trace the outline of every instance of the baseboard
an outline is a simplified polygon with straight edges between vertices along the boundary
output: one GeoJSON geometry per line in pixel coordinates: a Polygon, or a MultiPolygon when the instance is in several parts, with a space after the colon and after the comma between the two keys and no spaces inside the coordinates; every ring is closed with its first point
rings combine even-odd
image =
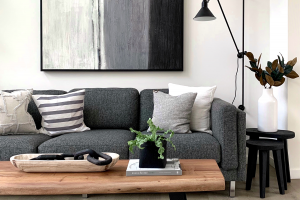
{"type": "Polygon", "coordinates": [[[297,169],[290,169],[291,179],[300,179],[300,169],[299,168],[297,169]]]}

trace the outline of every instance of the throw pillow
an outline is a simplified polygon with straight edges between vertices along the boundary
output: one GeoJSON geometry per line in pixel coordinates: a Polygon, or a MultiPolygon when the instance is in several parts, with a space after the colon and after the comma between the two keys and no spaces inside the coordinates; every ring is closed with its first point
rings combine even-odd
{"type": "Polygon", "coordinates": [[[211,105],[213,101],[215,92],[217,87],[216,86],[210,87],[190,87],[173,84],[169,83],[169,94],[174,96],[183,95],[181,94],[192,92],[197,93],[197,95],[192,111],[191,118],[191,122],[190,126],[192,131],[199,131],[206,132],[211,134],[212,133],[211,129],[210,116],[211,105]]]}
{"type": "Polygon", "coordinates": [[[52,136],[59,135],[66,133],[75,132],[82,132],[90,129],[84,123],[83,112],[84,104],[85,90],[81,90],[63,95],[34,95],[32,96],[37,106],[42,117],[42,127],[39,132],[52,136]]]}
{"type": "Polygon", "coordinates": [[[28,105],[31,99],[32,90],[22,90],[20,91],[15,91],[11,93],[1,91],[0,108],[0,135],[22,134],[26,133],[27,134],[37,134],[38,132],[34,121],[31,115],[27,111],[28,105]]]}
{"type": "MultiPolygon", "coordinates": [[[[195,99],[197,95],[196,93],[189,93],[178,96],[172,96],[168,94],[161,92],[154,91],[153,97],[154,105],[153,117],[152,120],[155,125],[166,131],[170,129],[177,133],[190,133],[190,121],[192,109],[195,99]]],[[[150,131],[148,128],[148,132],[150,131]]]]}

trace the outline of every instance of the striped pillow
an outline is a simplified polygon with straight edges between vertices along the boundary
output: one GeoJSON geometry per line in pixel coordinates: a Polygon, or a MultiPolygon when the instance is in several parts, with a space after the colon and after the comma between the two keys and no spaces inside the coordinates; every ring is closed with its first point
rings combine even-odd
{"type": "Polygon", "coordinates": [[[85,90],[81,90],[63,95],[32,95],[33,100],[37,106],[42,117],[42,127],[39,131],[44,134],[52,136],[73,132],[81,132],[85,131],[90,130],[84,123],[83,116],[84,100],[85,94],[85,90]]]}

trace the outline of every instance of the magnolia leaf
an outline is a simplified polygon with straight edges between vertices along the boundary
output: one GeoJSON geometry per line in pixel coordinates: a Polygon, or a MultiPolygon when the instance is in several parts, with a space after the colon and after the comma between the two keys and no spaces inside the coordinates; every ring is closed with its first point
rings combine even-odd
{"type": "Polygon", "coordinates": [[[257,68],[253,68],[246,66],[248,68],[253,72],[255,72],[259,70],[257,68]]]}
{"type": "Polygon", "coordinates": [[[256,62],[254,62],[250,61],[250,64],[252,68],[257,68],[256,62]]]}
{"type": "Polygon", "coordinates": [[[284,60],[285,61],[283,56],[280,52],[280,54],[282,58],[282,59],[281,63],[280,63],[283,68],[284,64],[284,60]]]}
{"type": "Polygon", "coordinates": [[[286,75],[290,73],[291,71],[292,73],[293,67],[294,66],[287,65],[284,70],[284,75],[286,75]]]}
{"type": "Polygon", "coordinates": [[[268,75],[265,76],[267,83],[271,86],[273,86],[274,85],[274,81],[272,77],[268,75]]]}
{"type": "Polygon", "coordinates": [[[271,70],[272,68],[272,62],[268,61],[267,65],[271,70]]]}
{"type": "Polygon", "coordinates": [[[258,60],[258,64],[259,66],[260,62],[262,54],[260,54],[260,56],[258,60]]]}
{"type": "MultiPolygon", "coordinates": [[[[253,73],[254,72],[253,68],[246,66],[246,68],[250,69],[253,73]]],[[[254,69],[255,69],[255,68],[254,67],[254,69]]]]}
{"type": "Polygon", "coordinates": [[[260,76],[257,74],[255,74],[256,79],[259,81],[260,81],[260,76]]]}
{"type": "Polygon", "coordinates": [[[278,65],[278,60],[277,59],[273,61],[272,65],[272,69],[273,71],[276,70],[276,69],[278,65]]]}
{"type": "Polygon", "coordinates": [[[272,70],[268,67],[266,67],[266,71],[270,74],[272,74],[272,70]]]}
{"type": "Polygon", "coordinates": [[[293,67],[294,67],[297,62],[297,57],[287,63],[287,65],[289,65],[293,67]]]}
{"type": "Polygon", "coordinates": [[[263,76],[261,76],[260,79],[260,84],[263,86],[265,86],[265,82],[263,78],[263,76]]]}
{"type": "Polygon", "coordinates": [[[292,71],[292,72],[286,75],[286,77],[294,79],[299,77],[299,75],[294,71],[292,71]]]}
{"type": "Polygon", "coordinates": [[[284,66],[284,58],[282,57],[283,60],[281,60],[280,56],[278,56],[279,64],[282,66],[284,66]]]}
{"type": "Polygon", "coordinates": [[[281,80],[282,81],[276,81],[274,82],[274,86],[278,87],[282,85],[285,81],[285,80],[284,76],[281,80]]]}
{"type": "Polygon", "coordinates": [[[261,68],[261,66],[258,70],[259,74],[259,76],[261,76],[263,71],[261,68]]]}
{"type": "Polygon", "coordinates": [[[278,68],[279,72],[283,74],[284,72],[283,66],[282,68],[280,63],[279,65],[278,63],[278,68]]]}
{"type": "Polygon", "coordinates": [[[250,61],[255,62],[257,61],[255,60],[253,54],[251,52],[247,52],[246,55],[248,57],[250,61]]]}

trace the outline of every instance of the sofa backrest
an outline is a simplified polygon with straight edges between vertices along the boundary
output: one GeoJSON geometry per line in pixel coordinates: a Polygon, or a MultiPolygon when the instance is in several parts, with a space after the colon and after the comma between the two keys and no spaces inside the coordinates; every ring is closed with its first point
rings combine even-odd
{"type": "MultiPolygon", "coordinates": [[[[129,128],[138,129],[139,115],[139,94],[138,90],[129,88],[86,88],[85,98],[84,103],[84,121],[86,125],[92,129],[124,129],[128,130],[129,128]]],[[[77,91],[81,89],[74,89],[69,92],[77,91]]]]}
{"type": "Polygon", "coordinates": [[[159,91],[166,93],[170,93],[168,89],[147,89],[140,92],[140,122],[139,127],[140,131],[144,131],[148,129],[148,125],[147,122],[149,118],[152,118],[153,114],[154,105],[153,100],[153,92],[154,90],[159,91]]]}
{"type": "MultiPolygon", "coordinates": [[[[36,128],[39,129],[41,128],[41,122],[42,118],[36,105],[33,100],[32,98],[30,102],[28,105],[28,112],[33,118],[36,125],[36,128]]],[[[68,93],[66,91],[58,90],[33,90],[33,95],[60,95],[68,93]]],[[[4,90],[4,92],[8,92],[10,93],[18,90],[4,90]]]]}

